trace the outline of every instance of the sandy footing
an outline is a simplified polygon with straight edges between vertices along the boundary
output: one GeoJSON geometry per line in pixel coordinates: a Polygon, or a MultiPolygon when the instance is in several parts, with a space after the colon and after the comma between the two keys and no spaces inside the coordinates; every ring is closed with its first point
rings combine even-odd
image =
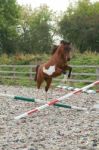
{"type": "MultiPolygon", "coordinates": [[[[41,104],[33,103],[31,102],[17,101],[10,98],[4,97],[0,97],[0,150],[99,150],[99,111],[92,110],[88,112],[83,111],[79,111],[70,109],[62,108],[51,106],[46,109],[39,112],[35,113],[28,117],[21,119],[17,121],[14,120],[14,117],[34,108],[43,105],[41,104]]],[[[83,107],[91,108],[94,104],[99,103],[99,94],[89,94],[81,93],[83,94],[78,94],[71,97],[62,102],[63,103],[76,106],[83,107]]],[[[37,96],[37,90],[33,88],[20,87],[16,86],[4,86],[0,85],[0,93],[11,94],[16,96],[35,97],[37,96]]],[[[66,94],[66,91],[64,90],[55,89],[53,92],[49,91],[48,96],[48,97],[53,99],[61,96],[66,94]]],[[[42,88],[39,92],[39,97],[44,100],[44,94],[42,88]]]]}

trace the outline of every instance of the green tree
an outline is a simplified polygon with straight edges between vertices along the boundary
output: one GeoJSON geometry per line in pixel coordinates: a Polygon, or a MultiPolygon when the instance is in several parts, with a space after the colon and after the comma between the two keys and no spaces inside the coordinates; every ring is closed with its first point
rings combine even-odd
{"type": "Polygon", "coordinates": [[[50,23],[52,20],[52,14],[53,14],[51,10],[49,10],[49,9],[46,5],[42,5],[44,6],[41,6],[33,11],[32,16],[31,14],[30,25],[30,29],[31,37],[30,37],[31,39],[32,51],[44,52],[48,52],[51,48],[52,42],[53,41],[52,38],[51,31],[52,33],[52,28],[50,23]]]}
{"type": "Polygon", "coordinates": [[[21,6],[20,17],[19,25],[17,26],[18,40],[18,51],[22,51],[23,52],[28,53],[32,52],[31,41],[30,25],[30,19],[33,11],[32,11],[31,7],[21,6]]]}
{"type": "Polygon", "coordinates": [[[31,7],[21,7],[20,27],[20,31],[18,32],[19,34],[19,38],[18,42],[19,48],[22,51],[26,53],[33,53],[44,52],[48,52],[51,48],[53,40],[53,36],[52,31],[55,29],[53,28],[51,23],[53,19],[53,12],[45,5],[43,5],[39,7],[33,10],[32,11],[31,7]]]}
{"type": "Polygon", "coordinates": [[[78,47],[82,53],[83,52],[86,50],[96,51],[99,52],[99,18],[99,2],[97,2],[93,4],[88,0],[79,0],[77,4],[73,7],[74,6],[68,8],[68,10],[64,13],[63,17],[59,23],[60,28],[60,32],[63,36],[64,38],[69,40],[73,42],[72,43],[76,45],[77,49],[78,47]]]}
{"type": "Polygon", "coordinates": [[[16,46],[16,39],[17,35],[16,31],[16,27],[18,23],[19,13],[19,7],[17,3],[16,4],[16,0],[0,0],[0,47],[2,51],[2,52],[11,53],[15,50],[16,46]]]}

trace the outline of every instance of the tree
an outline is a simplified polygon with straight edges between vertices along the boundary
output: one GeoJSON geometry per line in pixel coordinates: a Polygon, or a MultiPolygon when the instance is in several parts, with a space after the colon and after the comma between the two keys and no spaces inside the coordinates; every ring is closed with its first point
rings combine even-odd
{"type": "Polygon", "coordinates": [[[32,11],[31,7],[21,7],[20,27],[19,35],[19,49],[21,49],[21,51],[28,53],[48,52],[51,48],[53,40],[53,36],[52,33],[53,29],[51,23],[51,22],[53,19],[53,12],[45,5],[43,5],[39,7],[33,10],[32,11]]]}
{"type": "Polygon", "coordinates": [[[29,53],[31,53],[32,52],[31,41],[30,25],[30,19],[33,12],[31,8],[32,7],[21,6],[20,13],[20,19],[18,27],[17,25],[18,40],[18,50],[22,52],[29,53]]]}
{"type": "Polygon", "coordinates": [[[35,9],[32,14],[31,17],[30,21],[30,25],[31,41],[32,49],[33,51],[44,52],[44,51],[47,52],[51,49],[52,41],[53,41],[52,38],[51,33],[52,29],[51,26],[50,21],[52,21],[52,11],[50,10],[49,9],[46,5],[42,5],[44,6],[40,6],[40,7],[35,9]]]}
{"type": "Polygon", "coordinates": [[[19,13],[19,7],[16,2],[16,0],[0,0],[0,43],[2,51],[2,52],[11,53],[15,50],[16,44],[15,45],[16,41],[17,34],[16,31],[16,27],[18,23],[19,13]]]}
{"type": "Polygon", "coordinates": [[[72,41],[72,43],[76,45],[76,47],[80,49],[81,52],[84,52],[85,50],[98,51],[99,53],[99,48],[98,50],[99,44],[99,2],[97,2],[93,4],[88,0],[79,0],[77,4],[73,7],[74,6],[68,8],[68,10],[64,13],[63,17],[59,23],[60,28],[60,32],[63,36],[65,38],[71,41],[72,41]]]}

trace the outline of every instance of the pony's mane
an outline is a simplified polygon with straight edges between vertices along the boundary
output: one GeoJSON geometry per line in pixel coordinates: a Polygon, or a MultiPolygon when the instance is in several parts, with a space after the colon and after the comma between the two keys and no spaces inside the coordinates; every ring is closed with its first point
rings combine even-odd
{"type": "Polygon", "coordinates": [[[58,45],[54,45],[52,49],[52,54],[51,52],[52,56],[56,51],[58,47],[58,45]]]}
{"type": "MultiPolygon", "coordinates": [[[[53,45],[53,47],[51,51],[52,51],[51,54],[53,55],[56,51],[59,45],[53,45]]],[[[70,44],[71,43],[63,40],[62,41],[61,39],[60,44],[63,44],[69,46],[70,44]]]]}

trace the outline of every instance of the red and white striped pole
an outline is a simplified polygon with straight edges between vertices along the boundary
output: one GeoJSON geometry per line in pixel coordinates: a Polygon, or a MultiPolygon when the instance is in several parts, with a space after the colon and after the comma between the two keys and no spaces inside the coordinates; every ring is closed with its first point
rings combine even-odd
{"type": "Polygon", "coordinates": [[[15,120],[18,120],[22,118],[30,115],[35,112],[37,112],[46,108],[54,104],[67,98],[73,95],[87,90],[87,89],[96,85],[99,84],[99,81],[95,81],[97,82],[94,82],[88,85],[83,87],[83,88],[77,90],[69,93],[57,99],[51,100],[53,101],[48,102],[44,105],[41,106],[29,111],[22,114],[16,117],[15,116],[15,120]]]}

